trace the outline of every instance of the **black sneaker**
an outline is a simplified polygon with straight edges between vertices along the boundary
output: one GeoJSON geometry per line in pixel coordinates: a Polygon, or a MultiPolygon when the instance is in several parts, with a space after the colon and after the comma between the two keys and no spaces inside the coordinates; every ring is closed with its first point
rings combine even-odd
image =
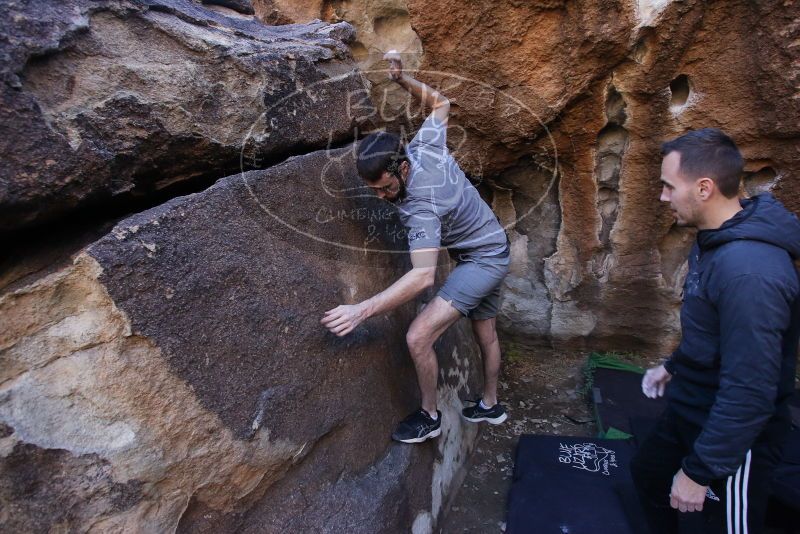
{"type": "Polygon", "coordinates": [[[469,401],[475,404],[462,410],[462,415],[467,421],[474,422],[480,422],[485,421],[493,425],[501,424],[507,419],[507,415],[503,406],[499,403],[488,409],[481,408],[480,399],[473,401],[469,401]]]}
{"type": "Polygon", "coordinates": [[[441,412],[437,410],[438,418],[434,421],[425,410],[419,409],[411,414],[398,424],[397,428],[392,435],[392,439],[405,443],[420,443],[432,438],[438,437],[441,433],[441,412]]]}

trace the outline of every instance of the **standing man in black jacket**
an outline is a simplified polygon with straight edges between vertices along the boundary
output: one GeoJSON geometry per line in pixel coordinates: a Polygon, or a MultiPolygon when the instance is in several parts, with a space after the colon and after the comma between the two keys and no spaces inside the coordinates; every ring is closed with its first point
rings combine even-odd
{"type": "Polygon", "coordinates": [[[662,202],[669,202],[678,225],[698,228],[697,240],[689,256],[689,270],[685,281],[681,314],[682,342],[663,365],[648,370],[642,381],[643,392],[652,399],[667,392],[668,406],[653,433],[645,440],[630,466],[652,532],[678,532],[680,522],[692,523],[691,532],[756,533],[763,528],[770,478],[780,456],[780,446],[790,426],[787,402],[793,390],[800,329],[800,283],[793,261],[800,256],[800,221],[768,193],[744,200],[737,198],[743,166],[742,157],[732,140],[717,129],[694,130],[662,146],[662,202]]]}

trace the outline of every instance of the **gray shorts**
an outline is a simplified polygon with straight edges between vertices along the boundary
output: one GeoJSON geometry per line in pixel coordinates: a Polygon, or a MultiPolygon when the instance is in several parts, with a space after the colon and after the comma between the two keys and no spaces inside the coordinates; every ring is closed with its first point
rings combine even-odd
{"type": "Polygon", "coordinates": [[[448,302],[463,315],[474,320],[482,320],[496,317],[499,309],[500,293],[502,282],[509,270],[510,257],[507,253],[503,255],[491,257],[472,258],[460,261],[437,293],[441,298],[448,302]]]}

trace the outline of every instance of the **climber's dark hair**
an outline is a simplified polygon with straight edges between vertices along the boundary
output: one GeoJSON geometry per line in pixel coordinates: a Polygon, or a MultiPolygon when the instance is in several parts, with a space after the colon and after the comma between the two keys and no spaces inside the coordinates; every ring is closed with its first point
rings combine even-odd
{"type": "Polygon", "coordinates": [[[691,131],[677,138],[662,144],[661,151],[663,157],[674,151],[680,153],[680,171],[686,178],[693,179],[707,177],[713,180],[722,194],[727,198],[732,198],[738,194],[740,182],[743,171],[743,159],[734,141],[720,130],[712,127],[691,131]]]}
{"type": "Polygon", "coordinates": [[[405,149],[399,136],[386,132],[374,132],[360,142],[357,151],[356,166],[359,174],[366,182],[371,183],[379,181],[383,172],[387,171],[399,177],[399,166],[403,161],[407,161],[405,149]]]}

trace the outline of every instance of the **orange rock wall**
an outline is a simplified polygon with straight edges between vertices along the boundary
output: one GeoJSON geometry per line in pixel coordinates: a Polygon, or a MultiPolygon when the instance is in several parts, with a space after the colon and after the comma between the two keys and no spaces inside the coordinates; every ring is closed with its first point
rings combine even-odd
{"type": "MultiPolygon", "coordinates": [[[[677,319],[685,255],[694,237],[689,231],[672,226],[671,216],[659,201],[660,143],[692,129],[718,126],[735,139],[746,160],[745,191],[771,189],[792,211],[800,210],[800,174],[798,76],[800,3],[789,1],[674,2],[666,0],[570,2],[556,0],[532,2],[478,0],[470,2],[409,0],[403,5],[395,0],[395,16],[408,19],[422,46],[419,58],[406,47],[406,63],[419,68],[419,77],[444,89],[453,104],[450,144],[467,174],[494,192],[494,209],[507,225],[514,244],[514,265],[507,283],[501,322],[507,333],[528,341],[604,348],[669,350],[678,338],[677,319]],[[557,180],[549,190],[545,185],[554,169],[557,180]],[[466,81],[453,84],[454,75],[466,81]]],[[[375,35],[381,27],[368,23],[386,15],[379,3],[329,2],[319,15],[350,22],[357,28],[356,42],[373,42],[391,48],[386,38],[375,35]]]]}

